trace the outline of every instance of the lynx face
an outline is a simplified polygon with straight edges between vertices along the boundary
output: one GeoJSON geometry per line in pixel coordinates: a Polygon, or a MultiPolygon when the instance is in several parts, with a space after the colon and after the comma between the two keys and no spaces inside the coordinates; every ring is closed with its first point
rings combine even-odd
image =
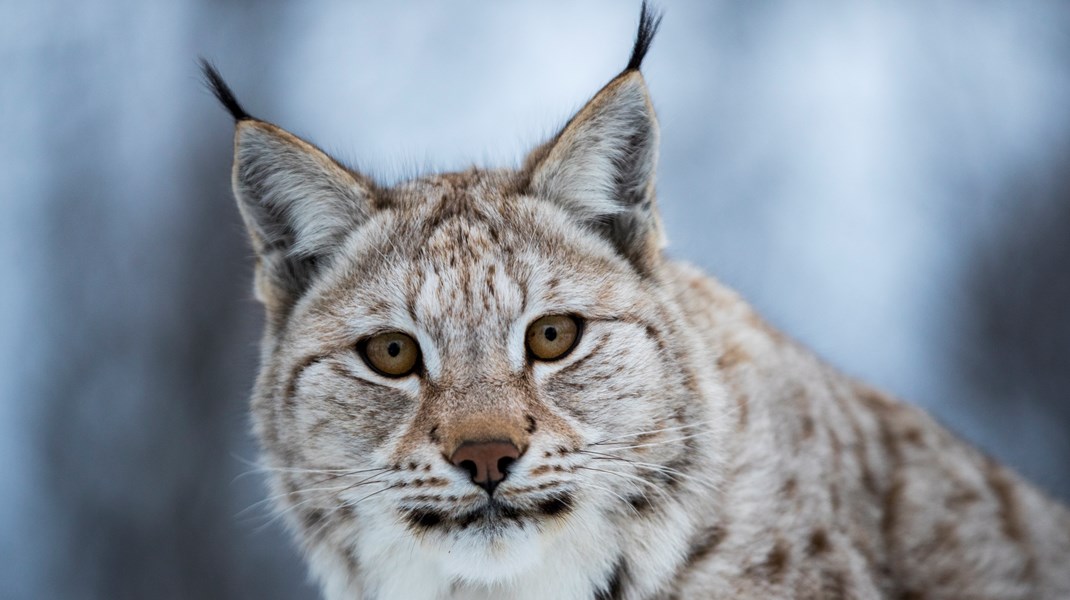
{"type": "Polygon", "coordinates": [[[355,543],[372,530],[375,545],[386,539],[417,544],[458,563],[451,571],[470,578],[505,578],[535,556],[535,536],[557,536],[631,510],[662,492],[666,482],[650,474],[671,473],[694,456],[693,439],[680,434],[704,418],[694,413],[696,380],[667,349],[682,344],[660,307],[657,289],[607,244],[576,224],[573,216],[544,198],[513,192],[508,178],[496,173],[472,173],[407,184],[344,241],[337,256],[324,266],[308,294],[294,308],[271,354],[265,395],[257,401],[257,421],[268,448],[282,471],[282,491],[310,530],[350,528],[355,543]],[[411,372],[390,376],[366,356],[368,341],[385,332],[403,332],[419,349],[411,372]],[[576,323],[575,340],[558,358],[539,359],[530,340],[548,347],[547,330],[531,327],[547,316],[559,318],[549,337],[562,336],[560,323],[576,323]],[[497,568],[470,573],[473,558],[497,568]]]}
{"type": "MultiPolygon", "coordinates": [[[[429,177],[387,189],[343,167],[316,147],[246,113],[213,70],[206,66],[209,82],[236,119],[234,190],[258,255],[257,292],[269,315],[261,374],[253,400],[254,418],[280,501],[315,563],[333,562],[349,573],[398,573],[398,565],[416,561],[452,581],[491,584],[509,581],[555,552],[599,578],[614,568],[607,547],[620,541],[618,523],[695,485],[716,487],[717,443],[723,420],[711,413],[718,384],[693,365],[713,363],[679,316],[663,280],[662,239],[653,195],[658,126],[638,67],[658,22],[646,11],[629,68],[604,87],[562,130],[514,171],[479,170],[429,177]],[[688,465],[703,463],[702,478],[687,475],[688,465]]],[[[665,510],[658,527],[679,527],[686,519],[665,510]]],[[[686,551],[669,546],[667,564],[686,551]]]]}

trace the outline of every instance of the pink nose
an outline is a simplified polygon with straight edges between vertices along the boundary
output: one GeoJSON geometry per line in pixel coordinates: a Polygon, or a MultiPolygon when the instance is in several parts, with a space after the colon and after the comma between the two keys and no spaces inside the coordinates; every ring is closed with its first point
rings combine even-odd
{"type": "Polygon", "coordinates": [[[491,441],[487,442],[464,442],[454,452],[450,458],[450,462],[456,466],[466,470],[471,476],[472,481],[486,490],[488,494],[492,494],[497,485],[507,477],[509,466],[519,458],[521,452],[513,443],[506,441],[491,441]]]}

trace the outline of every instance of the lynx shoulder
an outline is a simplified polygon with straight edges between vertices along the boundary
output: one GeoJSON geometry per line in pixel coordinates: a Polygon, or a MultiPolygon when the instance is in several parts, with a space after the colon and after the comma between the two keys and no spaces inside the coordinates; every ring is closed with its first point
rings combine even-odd
{"type": "Polygon", "coordinates": [[[837,372],[769,326],[733,292],[695,269],[667,260],[655,196],[658,126],[640,67],[660,20],[644,6],[635,47],[625,69],[517,169],[435,174],[387,187],[346,167],[310,143],[247,113],[214,69],[205,63],[207,82],[236,121],[233,188],[257,257],[255,290],[267,313],[261,368],[252,400],[253,418],[276,501],[328,599],[557,598],[889,598],[1070,599],[1070,513],[921,413],[837,372]]]}

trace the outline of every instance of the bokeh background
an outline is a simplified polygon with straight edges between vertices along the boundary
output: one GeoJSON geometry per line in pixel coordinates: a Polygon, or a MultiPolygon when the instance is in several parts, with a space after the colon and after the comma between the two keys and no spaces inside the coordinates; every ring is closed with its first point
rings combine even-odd
{"type": "MultiPolygon", "coordinates": [[[[456,2],[19,2],[4,0],[0,25],[0,598],[315,598],[282,527],[258,501],[265,496],[246,417],[246,398],[255,374],[261,313],[251,296],[251,256],[229,189],[231,122],[198,82],[197,56],[213,59],[251,112],[301,134],[388,182],[422,169],[458,169],[472,164],[513,165],[623,66],[629,54],[639,2],[456,2]]],[[[933,411],[947,425],[1066,501],[1070,492],[1070,4],[1059,1],[764,2],[662,0],[665,22],[644,67],[664,129],[659,191],[674,256],[699,264],[742,292],[776,324],[838,366],[933,411]]]]}

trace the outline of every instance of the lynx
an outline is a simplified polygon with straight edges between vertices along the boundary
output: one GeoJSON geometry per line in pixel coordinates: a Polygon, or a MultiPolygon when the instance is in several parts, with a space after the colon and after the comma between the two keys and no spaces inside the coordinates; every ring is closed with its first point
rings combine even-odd
{"type": "Polygon", "coordinates": [[[279,511],[284,514],[327,598],[393,600],[463,598],[570,599],[726,598],[1070,599],[1070,512],[915,409],[839,373],[765,323],[737,294],[691,267],[667,259],[655,198],[658,126],[640,66],[661,19],[644,6],[631,60],[559,132],[515,169],[479,169],[431,175],[388,187],[346,167],[304,140],[246,112],[214,69],[205,62],[206,80],[235,120],[233,188],[256,254],[255,293],[267,310],[261,368],[252,401],[253,420],[279,511]]]}

